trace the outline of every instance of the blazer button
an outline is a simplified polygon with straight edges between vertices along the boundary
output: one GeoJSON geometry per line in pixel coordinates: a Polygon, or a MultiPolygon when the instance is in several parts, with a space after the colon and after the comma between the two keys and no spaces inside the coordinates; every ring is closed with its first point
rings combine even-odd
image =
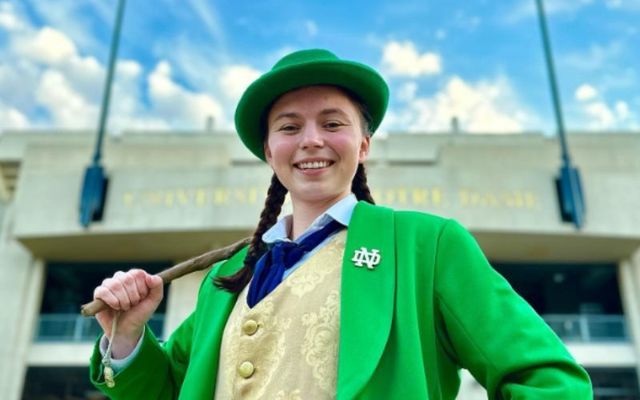
{"type": "Polygon", "coordinates": [[[238,372],[240,376],[244,378],[248,378],[252,376],[255,370],[254,366],[251,362],[247,361],[243,361],[238,367],[238,372]]]}
{"type": "Polygon", "coordinates": [[[242,328],[244,333],[250,336],[254,334],[257,331],[258,325],[256,321],[251,319],[246,321],[245,321],[242,328]]]}

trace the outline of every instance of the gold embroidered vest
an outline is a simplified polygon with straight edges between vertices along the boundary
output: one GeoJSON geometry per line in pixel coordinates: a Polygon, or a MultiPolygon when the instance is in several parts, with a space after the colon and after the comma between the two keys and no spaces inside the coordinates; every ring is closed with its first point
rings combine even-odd
{"type": "Polygon", "coordinates": [[[248,307],[246,299],[248,286],[241,292],[225,326],[221,347],[215,399],[276,399],[280,400],[315,399],[332,399],[336,397],[336,386],[339,338],[341,269],[347,231],[342,231],[332,237],[329,242],[294,271],[268,295],[252,308],[248,307]]]}

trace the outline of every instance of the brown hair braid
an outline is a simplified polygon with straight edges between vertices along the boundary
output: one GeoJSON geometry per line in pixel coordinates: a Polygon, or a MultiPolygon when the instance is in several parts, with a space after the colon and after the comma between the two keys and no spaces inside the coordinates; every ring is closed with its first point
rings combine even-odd
{"type": "Polygon", "coordinates": [[[376,204],[370,192],[367,182],[367,178],[365,168],[363,164],[360,162],[357,168],[356,173],[352,181],[351,189],[354,194],[358,200],[365,201],[371,204],[376,204]]]}
{"type": "Polygon", "coordinates": [[[229,276],[214,278],[214,284],[218,287],[234,293],[240,292],[251,279],[255,265],[258,260],[266,250],[266,247],[262,240],[262,235],[277,222],[287,191],[274,173],[267,194],[264,207],[261,213],[259,222],[252,238],[249,249],[245,258],[243,267],[234,274],[229,276]]]}

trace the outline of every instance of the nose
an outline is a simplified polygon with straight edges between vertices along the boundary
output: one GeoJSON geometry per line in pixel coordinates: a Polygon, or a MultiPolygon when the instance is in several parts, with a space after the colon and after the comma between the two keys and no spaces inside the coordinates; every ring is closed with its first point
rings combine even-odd
{"type": "Polygon", "coordinates": [[[315,124],[306,124],[302,132],[300,143],[300,147],[304,149],[314,148],[314,147],[318,148],[324,146],[324,141],[321,132],[315,124]]]}

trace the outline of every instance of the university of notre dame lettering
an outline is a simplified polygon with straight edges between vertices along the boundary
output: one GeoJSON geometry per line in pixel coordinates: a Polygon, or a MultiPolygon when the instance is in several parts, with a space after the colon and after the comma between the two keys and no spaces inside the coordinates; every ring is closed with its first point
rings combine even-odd
{"type": "Polygon", "coordinates": [[[469,189],[459,189],[459,202],[461,207],[466,208],[474,207],[477,208],[481,207],[488,208],[503,208],[532,209],[537,208],[538,204],[537,197],[533,192],[524,190],[514,190],[493,192],[487,191],[481,191],[469,189]]]}
{"type": "Polygon", "coordinates": [[[128,191],[123,194],[123,203],[126,207],[130,208],[143,206],[148,207],[152,206],[172,208],[177,207],[207,207],[213,205],[218,206],[241,205],[258,205],[258,194],[263,192],[262,188],[254,187],[238,187],[234,188],[228,187],[202,187],[186,189],[181,188],[175,189],[128,191]]]}
{"type": "MultiPolygon", "coordinates": [[[[379,204],[403,208],[432,209],[456,207],[463,208],[502,208],[532,210],[539,207],[538,196],[531,190],[501,190],[497,191],[462,188],[454,189],[438,187],[408,187],[400,186],[375,189],[371,193],[379,204]]],[[[214,187],[178,188],[151,190],[126,191],[122,196],[123,205],[128,208],[143,207],[161,207],[165,208],[186,207],[204,207],[215,206],[220,207],[244,205],[253,206],[260,206],[264,199],[258,197],[258,193],[264,193],[264,188],[255,186],[239,187],[229,187],[218,186],[214,187]]]]}

